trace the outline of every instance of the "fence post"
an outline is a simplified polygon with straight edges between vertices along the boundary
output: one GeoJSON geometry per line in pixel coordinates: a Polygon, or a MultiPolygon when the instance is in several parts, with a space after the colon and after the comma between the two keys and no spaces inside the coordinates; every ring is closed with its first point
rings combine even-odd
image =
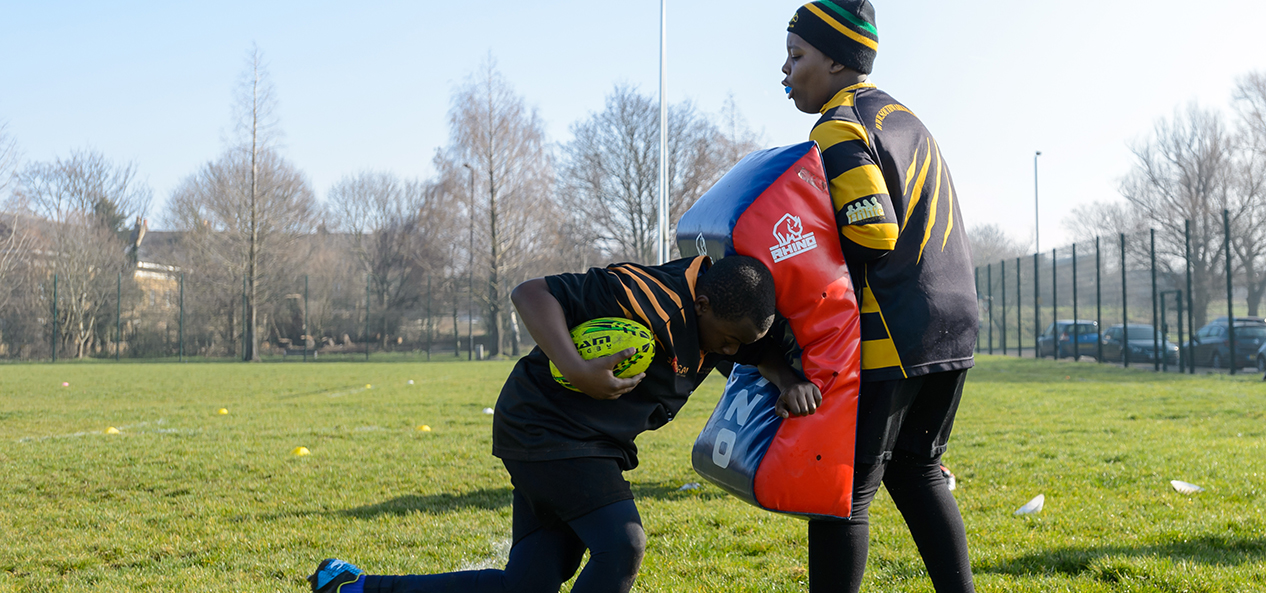
{"type": "Polygon", "coordinates": [[[370,337],[369,331],[370,321],[370,275],[367,274],[366,279],[366,309],[364,335],[365,345],[365,361],[369,361],[370,337]]]}
{"type": "Polygon", "coordinates": [[[1078,307],[1077,276],[1077,260],[1076,243],[1074,242],[1071,247],[1072,259],[1072,288],[1073,310],[1073,336],[1072,340],[1073,354],[1074,361],[1079,361],[1080,351],[1080,344],[1079,340],[1080,336],[1078,307]]]}
{"type": "Polygon", "coordinates": [[[241,338],[240,342],[241,348],[241,353],[240,358],[245,359],[247,334],[246,326],[247,322],[247,298],[246,294],[247,284],[247,278],[245,274],[243,277],[242,300],[242,314],[240,326],[241,326],[241,338]]]}
{"type": "Polygon", "coordinates": [[[119,355],[121,344],[121,272],[118,274],[116,288],[116,328],[115,357],[117,363],[119,360],[119,355]]]}
{"type": "Polygon", "coordinates": [[[58,324],[58,274],[54,273],[52,309],[53,315],[53,329],[51,345],[52,347],[52,362],[56,364],[57,358],[58,334],[59,329],[58,324]]]}
{"type": "Polygon", "coordinates": [[[184,363],[184,277],[184,273],[181,271],[179,289],[179,309],[178,334],[179,344],[178,349],[180,362],[184,363]]]}
{"type": "Polygon", "coordinates": [[[1034,261],[1034,326],[1035,330],[1034,337],[1035,360],[1041,357],[1040,348],[1040,337],[1041,333],[1040,324],[1040,302],[1039,261],[1040,253],[1035,253],[1033,257],[1034,261]]]}
{"type": "MultiPolygon", "coordinates": [[[[1194,307],[1194,302],[1192,294],[1192,279],[1190,237],[1190,220],[1184,220],[1185,253],[1186,282],[1188,305],[1187,310],[1188,336],[1188,340],[1194,338],[1194,323],[1193,319],[1194,307]]],[[[1195,374],[1195,369],[1194,358],[1191,351],[1190,344],[1184,346],[1180,343],[1180,356],[1185,353],[1189,374],[1195,374]]]]}
{"type": "Polygon", "coordinates": [[[993,353],[993,309],[992,311],[993,302],[992,287],[993,289],[992,278],[992,264],[987,264],[986,270],[987,272],[987,289],[988,323],[989,323],[987,332],[988,346],[987,351],[991,356],[993,353]]]}
{"type": "Polygon", "coordinates": [[[309,275],[305,275],[305,284],[304,299],[303,316],[304,314],[301,340],[302,338],[304,346],[303,358],[303,362],[307,362],[308,354],[309,326],[309,275]]]}
{"type": "Polygon", "coordinates": [[[1179,363],[1178,373],[1182,374],[1183,372],[1181,349],[1182,349],[1181,345],[1184,339],[1183,330],[1183,304],[1182,299],[1183,295],[1181,291],[1177,291],[1178,331],[1178,336],[1180,352],[1178,363],[1179,363]]]}
{"type": "Polygon", "coordinates": [[[1057,325],[1058,321],[1057,266],[1057,248],[1052,248],[1052,319],[1053,327],[1052,340],[1053,356],[1055,360],[1059,360],[1061,352],[1059,347],[1057,325]]]}
{"type": "MultiPolygon", "coordinates": [[[[1160,334],[1161,338],[1167,336],[1168,324],[1166,305],[1166,295],[1168,291],[1159,293],[1159,325],[1154,328],[1153,336],[1160,334]]],[[[1154,359],[1159,361],[1160,372],[1168,372],[1167,363],[1164,356],[1165,352],[1154,350],[1153,355],[1154,359]]],[[[1181,324],[1181,317],[1179,320],[1181,324]]],[[[1156,339],[1154,336],[1154,343],[1156,339]]]]}
{"type": "Polygon", "coordinates": [[[1007,356],[1006,301],[1006,262],[1004,258],[1000,263],[1001,268],[1000,273],[1001,277],[1000,281],[1001,295],[1000,319],[1001,321],[1001,340],[1002,354],[1007,356]]]}
{"type": "MultiPolygon", "coordinates": [[[[974,285],[977,298],[978,308],[979,310],[979,304],[981,300],[981,292],[979,284],[979,266],[974,266],[974,285]]],[[[981,342],[981,336],[979,330],[977,333],[977,339],[975,347],[975,351],[978,355],[982,351],[981,342]]]]}
{"type": "Polygon", "coordinates": [[[1154,364],[1154,371],[1158,372],[1161,370],[1160,359],[1157,355],[1160,350],[1159,336],[1160,324],[1158,317],[1157,305],[1158,305],[1156,260],[1155,253],[1155,229],[1149,229],[1150,241],[1151,290],[1153,321],[1153,336],[1154,348],[1153,352],[1154,364]]]}
{"type": "Polygon", "coordinates": [[[1129,368],[1129,338],[1127,274],[1126,269],[1127,262],[1126,257],[1126,241],[1125,234],[1121,232],[1120,238],[1122,301],[1122,320],[1123,326],[1122,349],[1122,361],[1125,368],[1129,368]]]}
{"type": "Polygon", "coordinates": [[[1227,290],[1227,314],[1229,359],[1228,363],[1229,373],[1234,376],[1237,370],[1236,349],[1236,340],[1234,324],[1233,299],[1233,287],[1230,240],[1229,210],[1223,209],[1225,263],[1227,290]]]}
{"type": "Polygon", "coordinates": [[[1016,262],[1016,309],[1017,321],[1016,325],[1017,329],[1016,348],[1018,357],[1022,357],[1022,311],[1021,258],[1017,255],[1016,262]]]}
{"type": "Polygon", "coordinates": [[[426,325],[427,337],[426,354],[428,363],[431,358],[432,341],[433,337],[432,332],[433,328],[432,323],[432,292],[431,275],[427,274],[427,304],[426,308],[427,314],[426,325]]]}
{"type": "Polygon", "coordinates": [[[473,270],[468,288],[469,291],[468,296],[468,361],[474,361],[473,324],[473,270]]]}
{"type": "Polygon", "coordinates": [[[1095,240],[1096,297],[1096,320],[1098,327],[1096,358],[1096,363],[1103,363],[1103,333],[1102,312],[1101,269],[1101,261],[1100,238],[1096,235],[1095,240]]]}

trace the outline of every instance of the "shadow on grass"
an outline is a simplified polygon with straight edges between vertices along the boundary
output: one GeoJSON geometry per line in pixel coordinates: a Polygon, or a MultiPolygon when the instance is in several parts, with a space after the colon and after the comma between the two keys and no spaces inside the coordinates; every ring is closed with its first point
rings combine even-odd
{"type": "MultiPolygon", "coordinates": [[[[460,494],[444,493],[429,495],[410,495],[402,496],[380,503],[339,511],[340,515],[364,519],[368,519],[384,515],[405,515],[418,512],[430,514],[440,514],[464,510],[497,510],[511,505],[513,496],[510,486],[477,490],[460,494]]],[[[709,500],[729,496],[723,492],[714,488],[680,491],[681,484],[657,482],[653,483],[633,483],[632,488],[636,500],[680,500],[694,498],[709,500]]]]}
{"type": "Polygon", "coordinates": [[[1119,545],[1092,547],[1069,547],[1034,553],[1004,561],[974,565],[973,571],[1014,575],[1045,575],[1060,573],[1074,576],[1087,574],[1100,580],[1113,581],[1132,572],[1131,568],[1113,560],[1154,558],[1225,567],[1266,561],[1266,537],[1248,537],[1203,535],[1169,542],[1138,546],[1119,545]]]}
{"type": "Polygon", "coordinates": [[[356,518],[368,519],[384,515],[405,515],[413,513],[441,514],[461,510],[496,510],[510,506],[512,499],[511,489],[507,487],[482,489],[459,494],[444,493],[429,495],[410,495],[402,496],[380,503],[340,511],[339,514],[356,518]]]}
{"type": "Polygon", "coordinates": [[[666,482],[641,482],[632,484],[632,490],[636,501],[650,499],[668,501],[691,499],[711,500],[728,497],[728,494],[715,487],[704,486],[697,489],[681,490],[683,484],[666,482]]]}

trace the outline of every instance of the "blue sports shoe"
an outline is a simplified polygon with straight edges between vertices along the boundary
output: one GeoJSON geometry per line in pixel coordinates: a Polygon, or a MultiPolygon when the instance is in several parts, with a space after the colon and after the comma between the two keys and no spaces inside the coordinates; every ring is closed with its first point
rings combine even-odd
{"type": "Polygon", "coordinates": [[[315,572],[307,578],[313,593],[363,593],[364,584],[361,570],[352,564],[337,559],[331,558],[322,561],[315,572]]]}

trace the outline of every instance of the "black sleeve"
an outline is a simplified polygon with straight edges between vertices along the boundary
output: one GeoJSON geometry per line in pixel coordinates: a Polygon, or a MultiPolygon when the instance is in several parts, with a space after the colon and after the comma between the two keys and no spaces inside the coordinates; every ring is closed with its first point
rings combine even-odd
{"type": "Polygon", "coordinates": [[[601,268],[592,268],[585,274],[564,274],[545,277],[549,290],[562,307],[568,328],[573,328],[583,322],[602,317],[625,317],[624,313],[614,295],[619,281],[612,272],[601,268]]]}

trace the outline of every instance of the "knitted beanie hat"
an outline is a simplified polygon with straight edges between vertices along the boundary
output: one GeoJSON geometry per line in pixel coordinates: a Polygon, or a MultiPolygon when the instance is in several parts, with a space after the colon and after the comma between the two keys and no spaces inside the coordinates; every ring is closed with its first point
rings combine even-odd
{"type": "Polygon", "coordinates": [[[878,46],[878,38],[873,8],[869,0],[817,0],[800,7],[789,23],[787,30],[796,34],[836,62],[865,74],[871,73],[878,46]]]}

